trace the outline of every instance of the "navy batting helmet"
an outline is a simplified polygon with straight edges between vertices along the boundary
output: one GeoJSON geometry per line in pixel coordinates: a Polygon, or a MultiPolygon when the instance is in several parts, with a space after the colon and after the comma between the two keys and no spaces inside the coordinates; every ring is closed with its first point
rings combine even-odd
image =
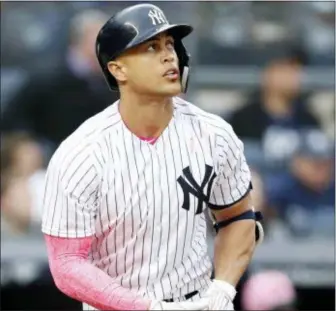
{"type": "Polygon", "coordinates": [[[189,56],[181,40],[191,33],[193,29],[191,26],[182,24],[170,24],[161,9],[154,5],[150,4],[138,4],[129,7],[117,13],[107,21],[98,34],[96,42],[96,54],[106,80],[111,90],[118,89],[117,81],[109,71],[107,65],[109,61],[113,60],[125,51],[150,39],[163,32],[167,32],[174,37],[175,43],[175,48],[179,61],[179,68],[181,77],[182,91],[186,92],[188,83],[189,69],[189,56]]]}

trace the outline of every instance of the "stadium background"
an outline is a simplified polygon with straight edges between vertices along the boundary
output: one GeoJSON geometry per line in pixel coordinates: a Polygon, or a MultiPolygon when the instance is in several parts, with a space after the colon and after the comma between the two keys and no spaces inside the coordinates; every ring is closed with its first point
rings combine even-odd
{"type": "MultiPolygon", "coordinates": [[[[265,213],[266,241],[256,252],[254,259],[242,281],[236,307],[243,311],[243,296],[249,294],[243,283],[257,273],[275,269],[289,277],[297,293],[296,310],[333,310],[335,305],[334,220],[335,195],[334,158],[335,86],[335,2],[163,2],[158,3],[173,22],[193,23],[195,31],[185,42],[192,56],[192,75],[187,99],[207,110],[218,114],[230,122],[245,144],[246,155],[253,171],[255,206],[265,213]]],[[[109,15],[130,2],[1,2],[1,266],[1,309],[79,309],[79,304],[60,293],[54,286],[49,273],[40,228],[40,202],[46,165],[56,145],[85,119],[116,99],[117,95],[109,92],[92,58],[95,30],[103,13],[109,15]],[[76,75],[69,74],[69,63],[75,68],[76,75]],[[71,28],[74,17],[77,27],[71,28]],[[86,84],[77,83],[81,78],[86,84]]],[[[254,283],[261,301],[282,291],[276,281],[269,279],[266,284],[254,283]],[[275,281],[274,293],[262,288],[275,281]]],[[[212,248],[212,232],[209,228],[209,248],[212,248]]]]}

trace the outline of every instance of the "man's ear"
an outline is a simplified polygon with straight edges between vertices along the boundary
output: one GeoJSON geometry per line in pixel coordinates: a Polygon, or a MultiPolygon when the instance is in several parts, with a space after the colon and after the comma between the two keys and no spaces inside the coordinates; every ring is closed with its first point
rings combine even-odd
{"type": "Polygon", "coordinates": [[[127,78],[126,75],[126,70],[125,66],[122,62],[116,61],[110,61],[107,65],[107,67],[109,71],[114,77],[117,81],[121,82],[125,82],[127,78]]]}

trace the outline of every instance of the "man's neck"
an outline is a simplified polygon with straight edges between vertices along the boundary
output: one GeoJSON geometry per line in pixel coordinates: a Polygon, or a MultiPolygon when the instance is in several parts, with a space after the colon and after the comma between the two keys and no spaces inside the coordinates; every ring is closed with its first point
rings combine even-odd
{"type": "Polygon", "coordinates": [[[134,96],[130,95],[121,95],[119,111],[124,122],[131,132],[140,137],[158,137],[167,126],[169,123],[173,115],[173,101],[171,97],[164,98],[143,96],[134,96]]]}

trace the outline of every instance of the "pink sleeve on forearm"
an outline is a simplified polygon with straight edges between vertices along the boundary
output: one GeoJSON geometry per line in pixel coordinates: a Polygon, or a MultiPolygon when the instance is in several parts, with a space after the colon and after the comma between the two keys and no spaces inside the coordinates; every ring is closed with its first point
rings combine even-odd
{"type": "Polygon", "coordinates": [[[90,263],[87,259],[90,248],[92,237],[78,238],[62,238],[45,235],[50,268],[54,280],[56,285],[60,291],[74,299],[84,302],[100,310],[148,310],[150,301],[136,295],[129,290],[116,283],[111,277],[101,270],[90,263]]]}

